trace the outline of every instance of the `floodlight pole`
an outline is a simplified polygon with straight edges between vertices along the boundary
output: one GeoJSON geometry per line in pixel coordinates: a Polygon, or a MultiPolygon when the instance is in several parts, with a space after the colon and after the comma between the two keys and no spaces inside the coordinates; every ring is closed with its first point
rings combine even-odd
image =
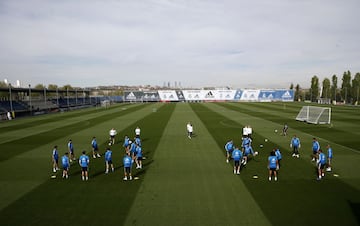
{"type": "Polygon", "coordinates": [[[10,97],[9,95],[10,99],[9,97],[10,105],[10,111],[13,112],[12,96],[11,87],[11,83],[9,83],[9,93],[10,97]]]}

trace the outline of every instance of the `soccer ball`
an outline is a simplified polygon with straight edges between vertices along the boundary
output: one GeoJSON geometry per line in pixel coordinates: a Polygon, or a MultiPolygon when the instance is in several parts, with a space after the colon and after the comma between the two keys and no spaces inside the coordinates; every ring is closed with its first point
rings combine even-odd
{"type": "Polygon", "coordinates": [[[263,140],[266,142],[268,142],[268,139],[263,140]]]}
{"type": "Polygon", "coordinates": [[[254,156],[258,155],[258,152],[256,150],[254,153],[254,156]]]}
{"type": "Polygon", "coordinates": [[[274,130],[276,134],[278,131],[277,129],[274,130]]]}
{"type": "Polygon", "coordinates": [[[109,142],[108,145],[111,146],[112,144],[112,142],[109,142]]]}

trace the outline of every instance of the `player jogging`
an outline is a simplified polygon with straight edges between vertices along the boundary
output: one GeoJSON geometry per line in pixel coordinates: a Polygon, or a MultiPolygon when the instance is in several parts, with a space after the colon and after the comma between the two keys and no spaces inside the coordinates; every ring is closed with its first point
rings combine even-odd
{"type": "Polygon", "coordinates": [[[289,128],[286,122],[283,127],[282,134],[284,136],[288,135],[287,134],[288,128],[289,128]]]}
{"type": "Polygon", "coordinates": [[[69,153],[67,151],[62,157],[61,161],[62,163],[63,172],[62,177],[68,179],[68,173],[70,165],[69,156],[68,158],[69,153]]]}
{"type": "Polygon", "coordinates": [[[293,152],[292,157],[297,157],[298,159],[300,155],[299,154],[299,149],[301,145],[300,142],[300,140],[295,134],[291,140],[290,145],[291,148],[293,148],[293,152]]]}
{"type": "Polygon", "coordinates": [[[329,143],[326,147],[327,149],[327,166],[326,170],[327,172],[331,172],[332,171],[331,164],[333,156],[333,151],[329,143]]]}
{"type": "Polygon", "coordinates": [[[234,145],[232,140],[228,141],[225,145],[226,157],[226,162],[229,163],[229,160],[231,156],[234,149],[234,145]]]}
{"type": "Polygon", "coordinates": [[[105,161],[106,169],[105,173],[107,174],[109,171],[110,166],[113,173],[114,172],[114,168],[112,160],[112,150],[111,152],[110,148],[107,148],[106,152],[105,153],[105,161]]]}
{"type": "Polygon", "coordinates": [[[125,150],[126,154],[129,150],[129,147],[131,143],[131,142],[127,135],[124,137],[124,139],[123,146],[125,150]]]}
{"type": "Polygon", "coordinates": [[[316,138],[313,138],[312,147],[312,160],[310,161],[315,161],[317,159],[318,153],[320,149],[320,145],[316,138]]]}
{"type": "Polygon", "coordinates": [[[243,154],[239,149],[238,147],[235,147],[234,151],[232,153],[232,157],[234,160],[234,171],[233,169],[234,174],[240,174],[240,169],[241,164],[240,164],[243,154]]]}
{"type": "Polygon", "coordinates": [[[81,156],[79,158],[79,165],[80,165],[82,169],[81,170],[82,180],[85,181],[83,180],[88,180],[88,171],[89,161],[89,157],[87,156],[85,151],[83,151],[81,156]]]}
{"type": "Polygon", "coordinates": [[[113,128],[109,131],[110,138],[109,139],[109,145],[114,145],[115,143],[115,136],[117,135],[117,131],[113,128]]]}
{"type": "Polygon", "coordinates": [[[100,157],[101,157],[98,151],[98,144],[96,138],[97,137],[93,137],[92,142],[91,140],[91,144],[93,152],[93,158],[100,157]]]}
{"type": "Polygon", "coordinates": [[[53,167],[53,171],[55,174],[57,170],[59,170],[58,164],[59,158],[58,149],[57,151],[57,146],[55,145],[52,152],[52,159],[53,167]]]}
{"type": "Polygon", "coordinates": [[[128,153],[124,156],[123,160],[124,170],[124,176],[123,180],[128,180],[128,176],[129,176],[129,180],[132,180],[131,170],[132,164],[132,160],[128,153]]]}
{"type": "Polygon", "coordinates": [[[323,153],[321,149],[319,151],[317,163],[318,175],[318,176],[317,180],[321,180],[325,175],[324,174],[324,169],[326,165],[326,157],[324,153],[323,153]]]}
{"type": "Polygon", "coordinates": [[[272,151],[271,150],[270,155],[268,158],[268,162],[269,176],[269,181],[273,180],[272,179],[272,175],[274,176],[274,180],[277,181],[277,171],[279,167],[278,165],[278,161],[276,155],[274,151],[272,151]]]}

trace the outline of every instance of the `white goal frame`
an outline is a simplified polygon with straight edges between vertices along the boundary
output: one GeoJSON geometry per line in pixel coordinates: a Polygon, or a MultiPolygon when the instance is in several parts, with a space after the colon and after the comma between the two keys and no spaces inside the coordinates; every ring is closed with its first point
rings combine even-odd
{"type": "Polygon", "coordinates": [[[296,120],[314,124],[330,124],[331,122],[331,108],[327,107],[306,106],[305,106],[303,106],[296,117],[296,120]]]}

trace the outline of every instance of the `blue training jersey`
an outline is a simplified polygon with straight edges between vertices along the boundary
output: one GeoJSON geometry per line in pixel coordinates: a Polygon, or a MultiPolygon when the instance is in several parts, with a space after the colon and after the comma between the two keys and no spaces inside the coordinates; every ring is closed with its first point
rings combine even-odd
{"type": "Polygon", "coordinates": [[[268,157],[269,165],[270,170],[272,168],[273,169],[277,167],[277,157],[275,156],[270,156],[268,157]]]}
{"type": "Polygon", "coordinates": [[[281,153],[279,149],[278,148],[275,152],[277,159],[280,160],[282,159],[282,157],[281,153]]]}
{"type": "Polygon", "coordinates": [[[243,137],[242,146],[243,147],[250,146],[251,144],[251,139],[249,137],[245,137],[244,139],[243,137]]]}
{"type": "Polygon", "coordinates": [[[319,160],[317,161],[321,164],[326,164],[326,158],[325,154],[321,152],[319,155],[319,160]]]}
{"type": "Polygon", "coordinates": [[[139,145],[136,149],[136,156],[138,157],[142,157],[142,149],[139,145]]]}
{"type": "Polygon", "coordinates": [[[232,153],[232,157],[234,160],[235,161],[240,161],[242,157],[242,153],[239,149],[235,149],[232,153]]]}
{"type": "Polygon", "coordinates": [[[125,147],[129,146],[129,142],[130,140],[127,136],[124,140],[123,147],[125,147]]]}
{"type": "Polygon", "coordinates": [[[130,152],[133,153],[136,151],[136,144],[134,143],[132,143],[130,147],[130,152]]]}
{"type": "Polygon", "coordinates": [[[62,166],[64,167],[68,167],[70,163],[69,164],[69,160],[68,156],[64,155],[63,157],[62,155],[62,166]]]}
{"type": "Polygon", "coordinates": [[[327,152],[327,156],[328,158],[332,158],[333,157],[333,153],[332,148],[328,148],[327,152]]]}
{"type": "Polygon", "coordinates": [[[125,156],[123,159],[124,168],[125,167],[131,167],[132,163],[132,160],[130,156],[125,156]]]}
{"type": "Polygon", "coordinates": [[[72,142],[68,142],[68,149],[71,151],[75,150],[74,149],[73,143],[72,142]]]}
{"type": "Polygon", "coordinates": [[[56,160],[60,159],[59,158],[58,150],[57,149],[53,149],[53,150],[52,154],[54,159],[56,160]]]}
{"type": "Polygon", "coordinates": [[[298,147],[300,144],[300,139],[296,137],[294,137],[293,139],[292,137],[291,143],[293,147],[298,147]]]}
{"type": "Polygon", "coordinates": [[[318,141],[313,141],[312,148],[313,151],[318,151],[320,149],[320,145],[318,141]]]}
{"type": "Polygon", "coordinates": [[[89,163],[89,157],[86,155],[81,155],[79,159],[79,163],[81,167],[88,167],[89,163]]]}
{"type": "Polygon", "coordinates": [[[105,153],[105,161],[111,161],[112,159],[112,151],[111,150],[107,150],[105,153]]]}
{"type": "Polygon", "coordinates": [[[226,151],[231,152],[234,150],[234,146],[232,142],[227,142],[225,145],[225,147],[226,151]]]}
{"type": "Polygon", "coordinates": [[[141,145],[141,140],[138,136],[136,139],[135,137],[135,143],[139,145],[140,147],[141,145]]]}
{"type": "Polygon", "coordinates": [[[94,138],[91,143],[91,144],[93,148],[97,148],[98,146],[97,142],[94,138]]]}

